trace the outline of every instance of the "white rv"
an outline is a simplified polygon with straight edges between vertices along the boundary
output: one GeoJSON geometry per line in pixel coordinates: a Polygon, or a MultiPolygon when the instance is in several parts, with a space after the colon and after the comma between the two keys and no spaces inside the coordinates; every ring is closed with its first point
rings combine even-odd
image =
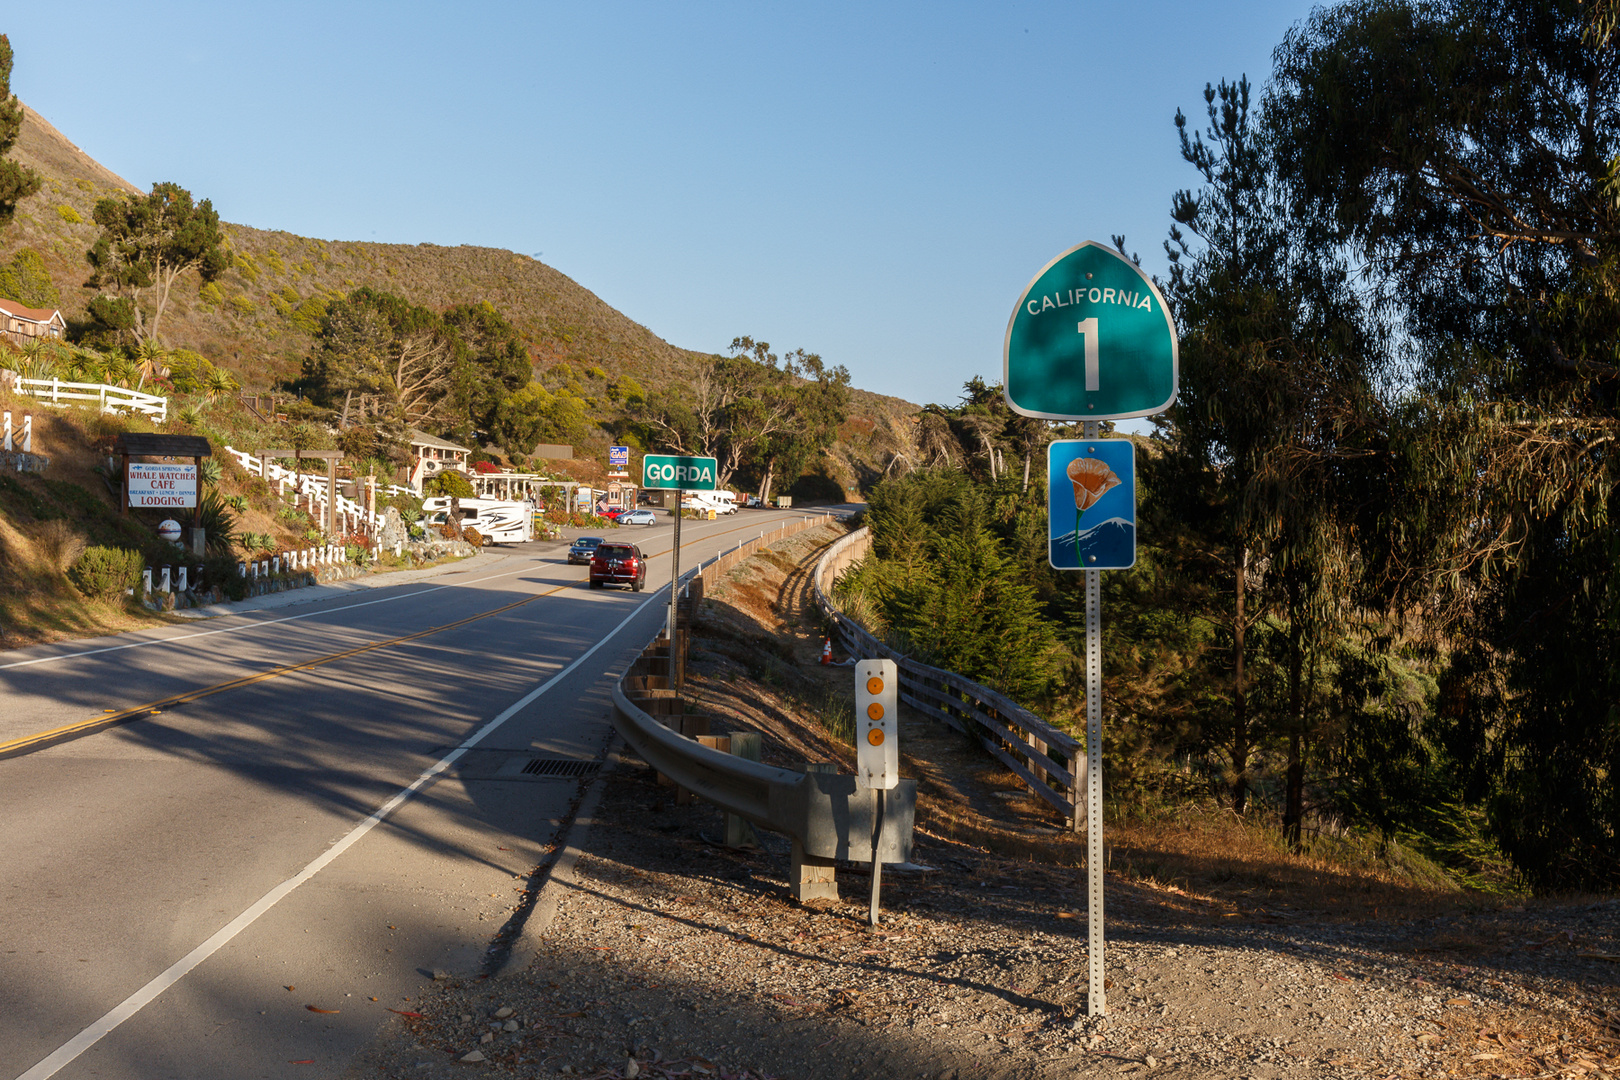
{"type": "Polygon", "coordinates": [[[718,516],[735,513],[736,507],[730,496],[731,492],[708,492],[700,491],[683,493],[682,508],[700,511],[713,510],[718,516]]]}
{"type": "MultiPolygon", "coordinates": [[[[533,539],[533,510],[527,503],[477,498],[462,498],[460,502],[462,528],[474,527],[483,538],[486,545],[496,543],[523,543],[533,539]]],[[[451,499],[447,497],[435,497],[424,500],[424,525],[433,530],[448,522],[451,499]]]]}

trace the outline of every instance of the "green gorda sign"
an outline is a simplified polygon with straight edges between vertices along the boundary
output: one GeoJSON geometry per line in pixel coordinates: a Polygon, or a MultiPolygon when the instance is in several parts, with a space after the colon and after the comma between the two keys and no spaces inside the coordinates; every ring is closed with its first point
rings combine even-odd
{"type": "Polygon", "coordinates": [[[1004,394],[1010,408],[1023,415],[1056,420],[1114,420],[1153,415],[1167,409],[1175,400],[1178,382],[1178,343],[1175,328],[1162,296],[1145,272],[1113,249],[1089,240],[1063,253],[1044,267],[1024,290],[1008,324],[1004,348],[1004,394]]]}

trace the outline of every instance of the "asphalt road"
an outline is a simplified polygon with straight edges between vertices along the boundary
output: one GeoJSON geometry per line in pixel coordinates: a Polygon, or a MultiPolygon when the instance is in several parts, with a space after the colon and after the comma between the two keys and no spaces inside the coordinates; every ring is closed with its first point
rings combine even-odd
{"type": "MultiPolygon", "coordinates": [[[[476,975],[584,782],[543,771],[595,759],[609,737],[610,685],[665,619],[671,526],[618,530],[653,555],[646,592],[587,589],[584,566],[568,567],[559,541],[495,549],[435,577],[134,634],[0,654],[0,1077],[131,1078],[338,1077],[393,1009],[406,1010],[435,970],[476,975]],[[29,736],[108,717],[122,721],[37,749],[29,736]]],[[[682,569],[794,516],[793,512],[757,511],[683,526],[682,569]]]]}

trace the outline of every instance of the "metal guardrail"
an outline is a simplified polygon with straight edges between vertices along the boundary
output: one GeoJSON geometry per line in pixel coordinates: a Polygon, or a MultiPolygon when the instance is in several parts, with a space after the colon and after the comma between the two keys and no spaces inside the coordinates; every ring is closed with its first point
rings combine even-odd
{"type": "Polygon", "coordinates": [[[27,394],[46,404],[57,405],[97,402],[102,413],[125,410],[153,416],[161,422],[166,421],[168,398],[105,384],[66,382],[58,378],[40,379],[18,376],[14,384],[18,392],[27,394]]]}
{"type": "Polygon", "coordinates": [[[973,738],[1026,783],[1032,792],[1062,812],[1076,832],[1083,828],[1086,816],[1085,792],[1087,763],[1081,742],[1000,693],[953,672],[919,663],[891,648],[834,605],[829,595],[832,582],[848,567],[863,558],[872,543],[869,529],[863,527],[834,543],[819,562],[812,581],[815,598],[847,653],[860,657],[886,657],[895,661],[900,671],[902,701],[926,715],[937,718],[973,738]]]}
{"type": "MultiPolygon", "coordinates": [[[[758,827],[787,835],[792,843],[790,886],[797,900],[837,897],[831,869],[837,860],[870,862],[877,801],[874,791],[857,788],[855,775],[816,771],[808,762],[803,772],[766,765],[700,743],[708,733],[710,719],[680,694],[680,684],[690,611],[701,599],[706,585],[762,545],[833,520],[829,514],[790,523],[747,542],[690,573],[690,594],[678,613],[676,649],[660,633],[613,687],[616,730],[644,761],[675,785],[758,827]]],[[[910,862],[917,782],[905,779],[885,796],[879,855],[883,863],[901,864],[910,862]]]]}

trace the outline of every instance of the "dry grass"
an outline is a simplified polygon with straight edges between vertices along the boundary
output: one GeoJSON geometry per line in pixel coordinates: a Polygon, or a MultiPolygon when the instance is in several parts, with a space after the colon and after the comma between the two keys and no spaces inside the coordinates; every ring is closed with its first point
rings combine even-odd
{"type": "MultiPolygon", "coordinates": [[[[1150,814],[1136,813],[1105,823],[1105,854],[1111,875],[1128,886],[1125,893],[1172,917],[1283,922],[1306,915],[1318,918],[1416,917],[1458,908],[1479,909],[1524,902],[1460,891],[1430,866],[1352,839],[1319,838],[1306,853],[1291,853],[1277,829],[1258,817],[1242,818],[1209,803],[1188,803],[1150,814]]],[[[807,601],[808,569],[838,531],[815,529],[741,563],[709,594],[699,625],[701,649],[713,666],[695,665],[703,692],[716,712],[734,710],[744,722],[794,746],[791,754],[853,766],[854,750],[829,733],[828,716],[845,710],[852,699],[847,668],[819,666],[819,623],[807,601]],[[734,686],[745,679],[752,685],[745,693],[734,686]]],[[[907,708],[902,710],[903,774],[919,778],[918,833],[980,849],[1031,867],[1072,868],[1085,863],[1085,836],[1068,831],[1054,809],[1031,794],[968,740],[907,708]]]]}

